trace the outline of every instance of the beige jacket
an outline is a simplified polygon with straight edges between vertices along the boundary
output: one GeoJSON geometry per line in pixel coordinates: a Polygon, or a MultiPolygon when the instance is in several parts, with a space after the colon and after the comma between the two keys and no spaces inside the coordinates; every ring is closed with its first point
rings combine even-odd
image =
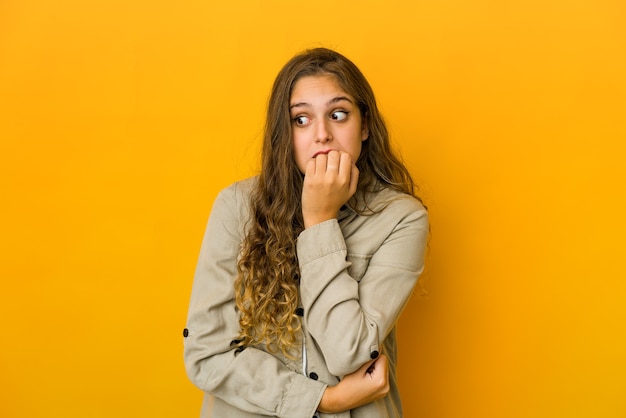
{"type": "Polygon", "coordinates": [[[385,399],[339,414],[319,414],[324,417],[348,418],[401,417],[402,413],[396,379],[396,347],[395,324],[423,269],[428,227],[427,212],[416,199],[389,189],[383,190],[371,198],[370,207],[380,212],[364,217],[347,208],[342,210],[337,219],[330,220],[303,231],[298,238],[297,249],[301,278],[300,287],[306,360],[303,365],[303,355],[296,361],[264,351],[264,347],[249,347],[237,354],[231,343],[238,335],[238,315],[235,309],[233,282],[237,272],[236,263],[249,211],[249,197],[255,178],[232,184],[220,193],[214,204],[203,241],[193,286],[184,341],[184,354],[187,373],[192,382],[205,392],[202,417],[234,418],[263,417],[312,418],[327,385],[336,385],[341,377],[354,371],[382,351],[389,357],[391,392],[385,399]]]}

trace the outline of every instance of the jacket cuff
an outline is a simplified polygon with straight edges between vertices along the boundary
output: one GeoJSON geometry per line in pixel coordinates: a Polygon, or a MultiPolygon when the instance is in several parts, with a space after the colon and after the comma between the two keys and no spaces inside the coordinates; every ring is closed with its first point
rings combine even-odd
{"type": "Polygon", "coordinates": [[[289,388],[285,393],[283,400],[282,400],[278,416],[289,418],[310,418],[314,415],[325,391],[327,386],[325,383],[313,380],[303,375],[295,374],[293,379],[289,388]],[[309,411],[303,412],[303,405],[312,405],[309,411]]]}
{"type": "Polygon", "coordinates": [[[297,249],[298,259],[301,266],[317,259],[336,252],[342,251],[346,252],[346,244],[340,227],[337,219],[331,219],[306,229],[300,233],[297,242],[297,249]]]}

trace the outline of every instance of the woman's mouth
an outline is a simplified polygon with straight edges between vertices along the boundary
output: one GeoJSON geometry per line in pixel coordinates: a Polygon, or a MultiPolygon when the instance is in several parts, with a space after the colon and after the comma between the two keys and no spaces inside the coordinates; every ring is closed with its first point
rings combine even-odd
{"type": "Polygon", "coordinates": [[[312,157],[312,158],[316,158],[319,155],[323,154],[327,154],[332,151],[336,151],[333,149],[329,149],[325,150],[322,150],[315,153],[312,157]]]}

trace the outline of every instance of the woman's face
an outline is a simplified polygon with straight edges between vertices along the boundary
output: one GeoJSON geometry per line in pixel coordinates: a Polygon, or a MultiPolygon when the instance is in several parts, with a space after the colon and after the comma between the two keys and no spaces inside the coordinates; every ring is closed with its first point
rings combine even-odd
{"type": "Polygon", "coordinates": [[[300,171],[304,173],[308,161],[320,153],[326,153],[332,150],[348,153],[355,164],[361,152],[362,142],[368,138],[368,130],[362,119],[359,108],[354,98],[345,92],[339,85],[334,76],[327,75],[307,76],[300,79],[295,83],[290,99],[290,114],[292,122],[293,141],[296,163],[300,171]]]}

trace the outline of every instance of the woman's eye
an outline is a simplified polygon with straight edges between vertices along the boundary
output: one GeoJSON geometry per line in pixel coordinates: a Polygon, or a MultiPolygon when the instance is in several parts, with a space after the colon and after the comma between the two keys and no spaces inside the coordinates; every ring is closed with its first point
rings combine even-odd
{"type": "Polygon", "coordinates": [[[346,119],[348,115],[348,112],[346,111],[335,111],[331,113],[331,119],[334,120],[338,121],[342,121],[346,119]]]}
{"type": "Polygon", "coordinates": [[[310,123],[310,119],[306,116],[297,116],[293,119],[296,124],[297,125],[301,126],[305,126],[309,124],[310,123]]]}

